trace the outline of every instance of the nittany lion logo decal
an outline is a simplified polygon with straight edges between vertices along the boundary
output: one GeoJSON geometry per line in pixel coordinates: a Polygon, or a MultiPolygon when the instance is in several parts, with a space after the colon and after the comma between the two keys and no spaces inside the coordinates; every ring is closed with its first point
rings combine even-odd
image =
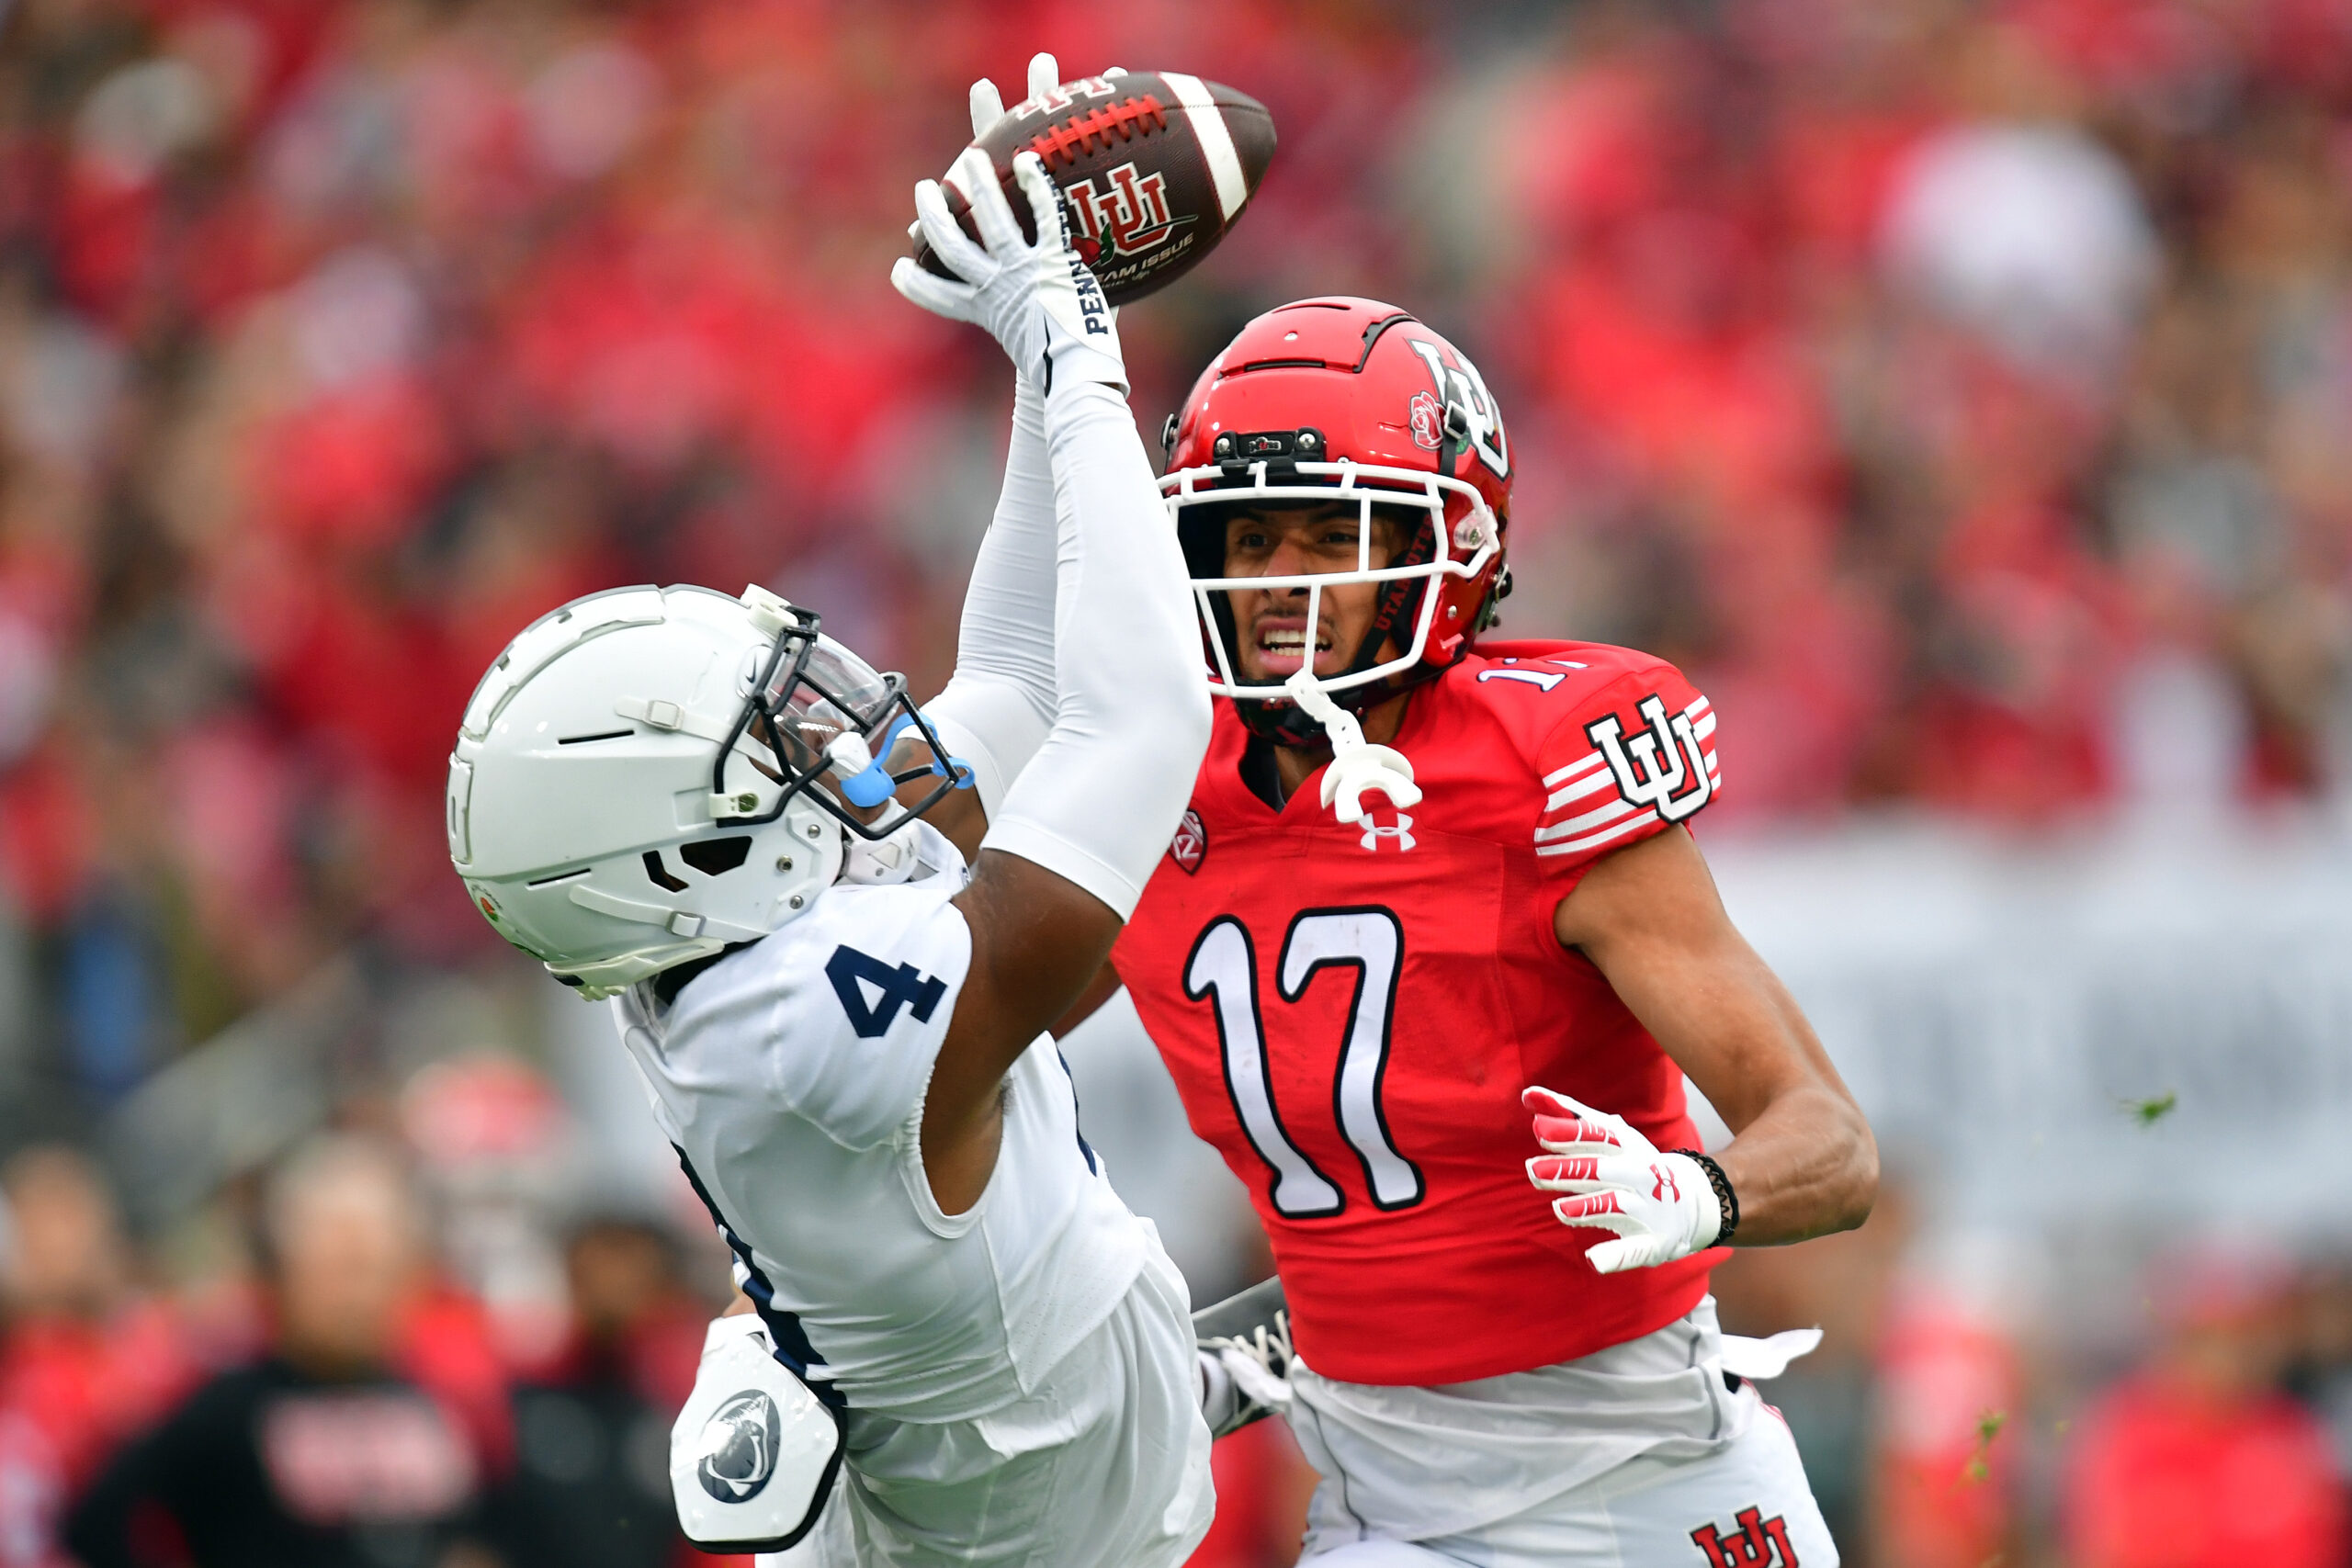
{"type": "Polygon", "coordinates": [[[757,1389],[745,1391],[724,1402],[705,1425],[699,1442],[695,1473],[706,1493],[723,1504],[741,1504],[757,1496],[774,1474],[781,1438],[781,1417],[775,1403],[767,1393],[757,1389]]]}

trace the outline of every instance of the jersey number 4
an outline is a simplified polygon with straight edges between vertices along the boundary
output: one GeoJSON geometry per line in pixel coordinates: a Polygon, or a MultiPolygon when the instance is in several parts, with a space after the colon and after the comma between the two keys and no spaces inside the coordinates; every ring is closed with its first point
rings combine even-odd
{"type": "Polygon", "coordinates": [[[859,950],[841,944],[826,964],[826,972],[854,1032],[861,1038],[876,1038],[886,1034],[902,1007],[910,1007],[917,1022],[928,1022],[945,990],[944,980],[925,976],[910,964],[892,964],[859,950]],[[872,987],[875,998],[869,1002],[865,987],[872,987]]]}
{"type": "MultiPolygon", "coordinates": [[[[1403,944],[1401,924],[1392,909],[1371,908],[1306,910],[1292,919],[1278,963],[1280,1000],[1295,1004],[1319,971],[1327,967],[1353,969],[1353,990],[1333,1088],[1333,1108],[1339,1128],[1360,1161],[1372,1202],[1385,1212],[1419,1203],[1425,1189],[1420,1170],[1396,1149],[1388,1133],[1380,1096],[1389,1049],[1403,944]]],[[[1225,1077],[1241,1127],[1274,1177],[1270,1198],[1277,1213],[1293,1219],[1337,1214],[1345,1208],[1345,1194],[1290,1140],[1274,1103],[1261,1009],[1254,944],[1247,929],[1232,915],[1212,921],[1195,943],[1185,971],[1186,994],[1194,1000],[1214,997],[1225,1077]]]]}

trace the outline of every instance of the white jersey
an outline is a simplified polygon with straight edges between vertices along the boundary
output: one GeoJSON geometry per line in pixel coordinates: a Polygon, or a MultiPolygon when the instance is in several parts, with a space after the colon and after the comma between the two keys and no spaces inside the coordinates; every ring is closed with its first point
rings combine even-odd
{"type": "Polygon", "coordinates": [[[614,999],[624,1039],[649,1083],[657,1117],[735,1251],[737,1280],[763,1315],[781,1350],[823,1396],[855,1411],[921,1422],[961,1421],[1008,1406],[1034,1393],[1057,1362],[1113,1313],[1141,1269],[1149,1243],[1080,1134],[1072,1080],[1051,1039],[1042,1034],[1006,1074],[1002,1139],[990,1183],[971,1210],[948,1217],[934,1202],[920,1156],[919,1124],[925,1091],[971,959],[971,933],[951,899],[966,881],[962,856],[927,824],[915,824],[922,864],[903,886],[834,885],[806,915],[695,976],[664,1009],[647,984],[614,999]]]}

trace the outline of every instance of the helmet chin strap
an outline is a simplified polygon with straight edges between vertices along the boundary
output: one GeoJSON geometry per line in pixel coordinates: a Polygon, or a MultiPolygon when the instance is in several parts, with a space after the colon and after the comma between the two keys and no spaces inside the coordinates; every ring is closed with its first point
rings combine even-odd
{"type": "Polygon", "coordinates": [[[1340,822],[1371,827],[1370,816],[1362,804],[1362,795],[1374,790],[1385,795],[1393,807],[1400,808],[1416,805],[1423,798],[1408,759],[1392,748],[1366,741],[1358,716],[1337,705],[1314,679],[1311,664],[1292,675],[1284,686],[1300,712],[1321,725],[1333,749],[1333,759],[1323,772],[1320,804],[1333,808],[1340,822]]]}
{"type": "Polygon", "coordinates": [[[846,846],[839,881],[864,886],[892,886],[910,879],[920,858],[912,825],[918,820],[895,799],[888,799],[871,826],[897,828],[881,838],[870,840],[845,834],[846,846]]]}

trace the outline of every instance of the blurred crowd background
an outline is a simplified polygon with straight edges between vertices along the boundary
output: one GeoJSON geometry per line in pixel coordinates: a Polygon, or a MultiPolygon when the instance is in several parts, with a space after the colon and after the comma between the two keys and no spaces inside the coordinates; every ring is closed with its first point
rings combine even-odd
{"type": "MultiPolygon", "coordinates": [[[[1389,0],[20,0],[0,7],[0,1566],[239,1561],[615,1566],[688,1561],[667,1525],[662,1443],[726,1275],[602,1024],[495,940],[445,868],[439,791],[454,721],[482,667],[526,620],[579,593],[633,581],[772,584],[922,692],[944,680],[963,581],[995,492],[1010,389],[994,347],[905,306],[886,285],[917,180],[963,143],[966,84],[1052,47],[1072,75],[1113,62],[1196,71],[1263,99],[1283,140],[1256,209],[1207,265],[1122,321],[1148,432],[1242,320],[1289,297],[1359,291],[1408,305],[1474,355],[1505,407],[1519,469],[1508,631],[1633,643],[1682,663],[1723,713],[1732,785],[1702,829],[1736,910],[1798,987],[1887,1140],[1889,1195],[1858,1235],[1738,1259],[1717,1276],[1732,1327],[1826,1326],[1827,1345],[1774,1387],[1856,1568],[2298,1568],[2345,1563],[2351,1430],[2352,836],[2352,0],[1800,0],[1451,6],[1389,0]]],[[[1188,1134],[1126,1012],[1072,1041],[1094,1139],[1208,1302],[1265,1271],[1245,1207],[1188,1134]]],[[[1275,1423],[1220,1453],[1226,1506],[1203,1568],[1290,1562],[1305,1482],[1275,1423]]]]}

